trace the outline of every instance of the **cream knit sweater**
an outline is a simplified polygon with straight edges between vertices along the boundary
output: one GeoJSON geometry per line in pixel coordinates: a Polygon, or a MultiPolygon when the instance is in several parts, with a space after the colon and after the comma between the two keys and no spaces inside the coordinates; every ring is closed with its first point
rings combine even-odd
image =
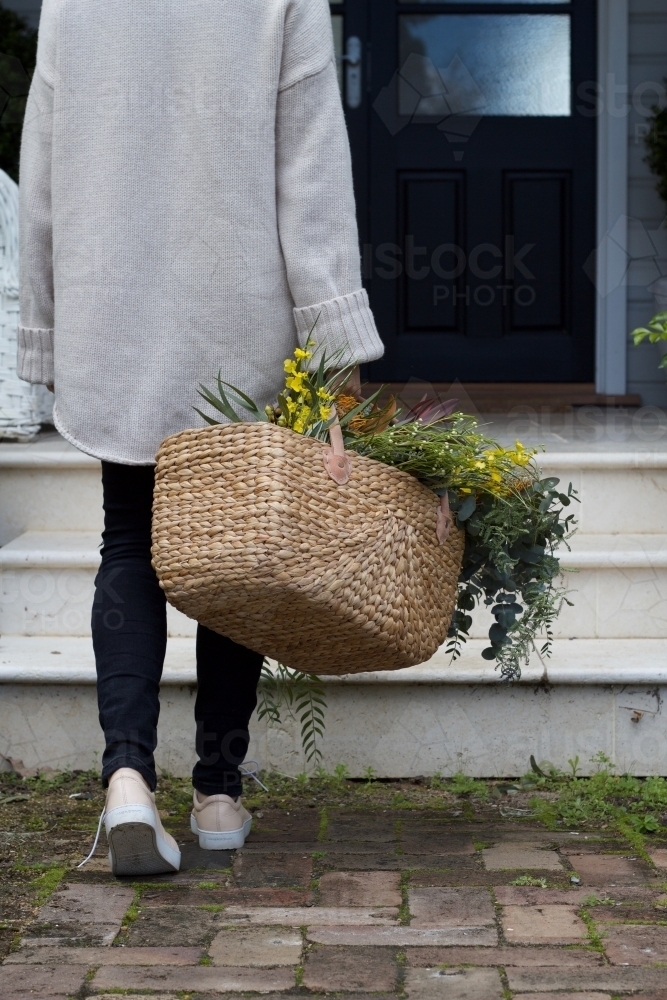
{"type": "Polygon", "coordinates": [[[383,350],[361,281],[348,141],[338,90],[328,0],[43,0],[36,70],[26,112],[21,163],[21,324],[19,332],[19,374],[28,382],[56,384],[56,428],[78,448],[101,459],[128,464],[150,464],[163,437],[202,422],[195,412],[198,382],[211,384],[217,372],[263,404],[274,398],[283,381],[282,363],[320,315],[315,340],[330,353],[343,352],[338,363],[365,362],[380,357],[383,350]]]}

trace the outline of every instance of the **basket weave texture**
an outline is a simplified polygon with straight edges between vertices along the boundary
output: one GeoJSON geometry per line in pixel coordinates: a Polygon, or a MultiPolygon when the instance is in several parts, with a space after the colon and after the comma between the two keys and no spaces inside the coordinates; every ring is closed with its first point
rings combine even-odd
{"type": "Polygon", "coordinates": [[[256,422],[231,424],[185,431],[166,439],[158,451],[153,519],[153,564],[169,602],[188,616],[246,646],[297,669],[314,674],[342,674],[407,667],[428,660],[445,640],[455,602],[464,543],[464,533],[455,528],[442,546],[435,537],[439,498],[407,473],[350,452],[351,474],[348,484],[339,486],[328,477],[323,464],[323,444],[272,424],[256,422]]]}

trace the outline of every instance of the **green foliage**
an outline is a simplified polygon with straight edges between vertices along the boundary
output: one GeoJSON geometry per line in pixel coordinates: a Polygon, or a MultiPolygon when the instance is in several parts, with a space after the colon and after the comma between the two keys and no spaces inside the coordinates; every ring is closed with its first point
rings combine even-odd
{"type": "Polygon", "coordinates": [[[35,863],[28,865],[15,864],[13,867],[15,871],[28,872],[35,872],[37,876],[28,883],[33,895],[33,905],[42,906],[57,888],[67,872],[67,868],[57,864],[35,863]]]}
{"type": "Polygon", "coordinates": [[[652,110],[652,116],[648,119],[649,130],[645,138],[645,143],[647,150],[645,161],[651,170],[658,178],[657,191],[662,200],[667,203],[667,107],[660,108],[657,104],[652,110]]]}
{"type": "Polygon", "coordinates": [[[327,808],[323,807],[320,813],[320,820],[317,838],[318,841],[322,841],[326,839],[329,825],[329,820],[327,808]]]}
{"type": "Polygon", "coordinates": [[[457,772],[450,780],[448,784],[449,790],[455,795],[470,796],[474,796],[484,801],[488,800],[489,792],[486,782],[473,778],[467,776],[461,772],[457,772]]]}
{"type": "Polygon", "coordinates": [[[558,798],[549,802],[537,797],[530,801],[536,817],[552,829],[558,821],[569,826],[580,826],[594,823],[612,825],[623,832],[630,839],[636,839],[637,849],[641,849],[642,835],[659,833],[662,829],[661,816],[667,812],[667,780],[662,777],[641,778],[615,774],[613,764],[607,755],[601,752],[591,759],[598,769],[589,777],[579,777],[575,773],[567,774],[551,767],[548,774],[544,765],[539,766],[531,759],[532,770],[531,778],[540,790],[558,792],[558,798]]]}
{"type": "MultiPolygon", "coordinates": [[[[328,440],[328,430],[337,415],[332,406],[338,392],[355,367],[351,365],[336,371],[340,360],[340,352],[328,358],[325,351],[321,353],[317,370],[309,372],[309,366],[315,354],[315,344],[311,337],[319,319],[319,315],[310,331],[306,349],[296,348],[293,359],[284,361],[285,388],[278,396],[275,406],[268,405],[262,409],[241,390],[222,380],[220,371],[217,378],[217,395],[202,384],[197,392],[206,402],[231,422],[241,422],[247,418],[239,414],[239,409],[246,411],[252,419],[272,423],[289,428],[300,434],[324,441],[328,440]]],[[[340,418],[340,424],[343,428],[364,410],[372,406],[379,395],[380,390],[340,418]]],[[[209,425],[218,425],[220,421],[194,408],[209,425]]]]}
{"type": "Polygon", "coordinates": [[[21,134],[27,96],[36,61],[37,33],[20,17],[12,11],[6,10],[0,4],[0,168],[18,182],[21,134]]]}
{"type": "Polygon", "coordinates": [[[545,889],[549,887],[546,878],[538,878],[525,874],[513,880],[510,884],[513,886],[524,887],[536,887],[545,889]]]}
{"type": "Polygon", "coordinates": [[[349,778],[349,770],[347,765],[343,763],[340,763],[334,767],[333,777],[334,783],[341,787],[343,786],[349,778]]]}
{"type": "Polygon", "coordinates": [[[141,883],[133,883],[134,897],[132,902],[128,908],[122,920],[119,937],[122,941],[122,936],[127,934],[130,927],[139,917],[141,910],[140,903],[142,894],[145,890],[145,884],[141,883]]]}
{"type": "Polygon", "coordinates": [[[465,529],[465,550],[459,582],[457,605],[449,632],[449,651],[457,658],[473,624],[472,612],[482,600],[496,619],[489,631],[490,645],[481,653],[485,659],[497,661],[503,679],[519,679],[522,664],[528,662],[538,635],[545,637],[539,655],[549,657],[552,643],[552,625],[566,600],[564,590],[555,583],[560,567],[554,552],[574,531],[574,516],[566,511],[577,498],[571,483],[565,492],[558,489],[558,478],[541,479],[538,468],[530,461],[531,455],[518,442],[513,450],[502,448],[478,432],[476,419],[457,413],[428,424],[417,421],[395,425],[375,435],[346,436],[346,447],[409,473],[440,495],[446,493],[458,527],[465,529]]]}
{"type": "Polygon", "coordinates": [[[588,931],[589,945],[590,948],[604,954],[604,946],[602,938],[596,926],[593,918],[585,906],[579,910],[579,915],[586,925],[588,931]]]}
{"type": "Polygon", "coordinates": [[[412,916],[409,907],[410,871],[402,871],[400,878],[401,905],[399,905],[398,916],[400,925],[405,926],[409,925],[412,916]]]}
{"type": "Polygon", "coordinates": [[[542,657],[550,656],[553,638],[552,626],[564,603],[569,603],[562,588],[555,581],[561,569],[554,553],[558,545],[569,537],[574,528],[573,515],[564,511],[576,498],[576,491],[569,485],[566,494],[557,490],[559,479],[552,478],[541,480],[535,475],[530,487],[513,494],[512,501],[487,493],[477,499],[473,514],[461,519],[461,509],[467,501],[450,491],[450,508],[458,512],[457,523],[466,529],[466,541],[457,604],[449,632],[449,650],[457,658],[472,626],[471,612],[482,600],[496,620],[489,630],[490,645],[481,653],[485,659],[497,661],[503,679],[519,679],[522,664],[528,663],[538,635],[544,636],[539,652],[542,657]]]}
{"type": "MultiPolygon", "coordinates": [[[[563,493],[556,478],[542,479],[529,451],[518,440],[512,450],[479,433],[476,419],[462,413],[451,413],[448,404],[423,402],[405,417],[395,411],[395,402],[370,421],[370,430],[355,431],[353,421],[374,408],[379,391],[339,417],[347,449],[410,474],[449,503],[458,527],[465,530],[465,551],[458,586],[458,597],[449,632],[449,651],[457,658],[473,624],[470,613],[483,600],[496,620],[489,630],[490,645],[481,653],[485,659],[496,661],[503,679],[519,679],[522,664],[528,662],[538,636],[543,636],[540,656],[550,656],[553,622],[566,601],[565,591],[554,582],[559,573],[559,563],[553,552],[574,530],[574,515],[565,511],[577,497],[571,484],[563,493]]],[[[275,407],[267,406],[263,411],[242,391],[217,378],[218,395],[201,385],[200,396],[228,420],[241,422],[240,408],[254,419],[272,422],[323,441],[334,418],[332,405],[349,370],[325,378],[332,361],[323,354],[316,374],[306,370],[314,351],[297,348],[294,359],[285,360],[286,386],[275,407]]],[[[267,701],[261,710],[271,721],[280,717],[267,701]]],[[[307,753],[308,760],[318,755],[314,735],[307,753]]],[[[210,425],[220,422],[196,410],[210,425]]],[[[307,348],[316,346],[309,338],[307,348]]]]}
{"type": "MultiPolygon", "coordinates": [[[[630,334],[636,347],[646,339],[651,343],[655,343],[662,342],[667,340],[667,311],[663,311],[655,315],[649,322],[648,326],[635,328],[630,334]]],[[[667,367],[667,353],[662,358],[659,367],[667,367]]]]}
{"type": "Polygon", "coordinates": [[[25,821],[24,825],[26,830],[32,832],[38,832],[43,831],[46,827],[46,823],[42,816],[31,816],[25,821]]]}
{"type": "Polygon", "coordinates": [[[317,676],[291,669],[280,663],[273,670],[266,658],[263,663],[259,688],[258,719],[267,719],[269,724],[279,725],[281,721],[281,710],[286,710],[289,716],[298,720],[301,728],[301,740],[306,759],[309,763],[315,759],[321,759],[322,754],[317,744],[317,738],[324,735],[324,714],[326,703],[323,685],[317,676]]]}

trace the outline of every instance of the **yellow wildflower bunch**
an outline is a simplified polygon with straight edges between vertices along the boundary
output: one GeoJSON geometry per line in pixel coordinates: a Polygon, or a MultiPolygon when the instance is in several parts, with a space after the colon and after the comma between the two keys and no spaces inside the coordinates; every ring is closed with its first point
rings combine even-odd
{"type": "Polygon", "coordinates": [[[536,453],[535,449],[528,449],[517,439],[514,448],[505,448],[500,446],[487,450],[476,463],[477,467],[488,474],[488,481],[481,484],[486,491],[497,495],[505,495],[513,489],[520,489],[530,481],[521,475],[521,471],[527,467],[536,453]]]}
{"type": "Polygon", "coordinates": [[[300,434],[308,434],[319,424],[326,423],[330,419],[332,404],[336,397],[329,383],[324,382],[323,372],[312,372],[308,370],[308,362],[313,358],[315,345],[314,341],[309,340],[304,348],[297,347],[292,358],[286,359],[284,363],[285,381],[285,389],[279,394],[276,407],[267,407],[266,412],[270,420],[281,426],[287,427],[300,434]]]}

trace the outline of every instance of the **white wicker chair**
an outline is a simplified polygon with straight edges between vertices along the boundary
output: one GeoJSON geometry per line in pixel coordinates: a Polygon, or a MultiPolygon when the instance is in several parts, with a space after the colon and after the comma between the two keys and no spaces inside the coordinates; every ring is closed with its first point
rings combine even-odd
{"type": "Polygon", "coordinates": [[[18,185],[0,169],[0,439],[28,441],[37,434],[42,424],[52,422],[53,395],[44,387],[29,384],[19,379],[16,373],[17,363],[17,328],[19,320],[19,299],[18,185]]]}

